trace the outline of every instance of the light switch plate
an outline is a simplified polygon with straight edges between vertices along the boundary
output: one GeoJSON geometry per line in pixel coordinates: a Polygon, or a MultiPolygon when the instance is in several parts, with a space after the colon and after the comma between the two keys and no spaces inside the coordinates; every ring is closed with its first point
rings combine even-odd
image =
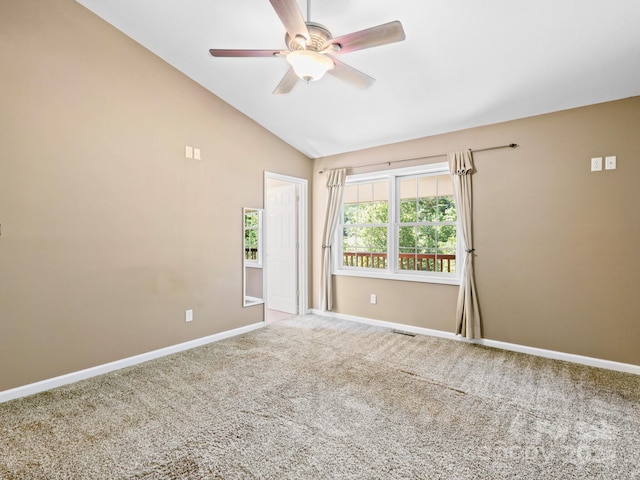
{"type": "Polygon", "coordinates": [[[591,158],[591,170],[592,172],[597,171],[602,171],[602,157],[594,157],[596,158],[591,158]]]}
{"type": "Polygon", "coordinates": [[[189,146],[186,146],[185,149],[185,157],[189,159],[192,159],[193,157],[193,147],[189,146]]]}
{"type": "Polygon", "coordinates": [[[197,160],[201,160],[201,152],[199,148],[194,148],[194,152],[193,150],[194,155],[194,159],[197,160]]]}
{"type": "Polygon", "coordinates": [[[611,170],[616,169],[617,160],[617,156],[609,156],[605,157],[605,169],[607,170],[611,170]]]}

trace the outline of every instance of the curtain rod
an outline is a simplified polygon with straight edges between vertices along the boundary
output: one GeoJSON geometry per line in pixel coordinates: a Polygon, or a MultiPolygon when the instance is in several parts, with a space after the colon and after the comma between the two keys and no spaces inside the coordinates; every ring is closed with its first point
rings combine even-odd
{"type": "MultiPolygon", "coordinates": [[[[425,156],[406,159],[389,161],[363,165],[359,165],[355,167],[346,167],[350,169],[357,168],[361,168],[384,165],[391,166],[391,164],[406,162],[425,159],[435,158],[445,156],[448,154],[445,153],[441,154],[437,154],[425,156]]],[[[471,150],[473,154],[474,153],[506,148],[516,148],[520,145],[513,143],[510,144],[471,150]]],[[[323,174],[325,170],[321,170],[317,173],[323,174]]]]}

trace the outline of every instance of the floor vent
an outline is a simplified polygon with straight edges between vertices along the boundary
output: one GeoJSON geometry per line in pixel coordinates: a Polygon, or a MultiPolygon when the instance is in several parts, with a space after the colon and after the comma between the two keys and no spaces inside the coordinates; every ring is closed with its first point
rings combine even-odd
{"type": "Polygon", "coordinates": [[[415,337],[416,335],[416,334],[404,331],[398,330],[392,330],[392,333],[403,335],[411,337],[415,337]]]}

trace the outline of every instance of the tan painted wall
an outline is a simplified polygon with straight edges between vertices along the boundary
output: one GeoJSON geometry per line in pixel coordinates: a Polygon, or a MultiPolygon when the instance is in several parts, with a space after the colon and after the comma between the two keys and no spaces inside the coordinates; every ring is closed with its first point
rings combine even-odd
{"type": "MultiPolygon", "coordinates": [[[[520,148],[479,153],[475,155],[477,172],[473,177],[475,210],[476,268],[480,302],[486,338],[632,364],[640,364],[640,138],[640,96],[628,99],[442,135],[315,160],[314,171],[339,166],[353,166],[472,148],[518,143],[520,148]],[[618,170],[590,173],[590,157],[617,155],[618,170]]],[[[337,312],[452,332],[457,287],[344,277],[334,277],[337,293],[337,312]],[[369,305],[369,293],[378,293],[378,305],[369,305]]],[[[322,184],[326,177],[315,173],[313,205],[314,228],[317,233],[322,231],[326,194],[322,184]]],[[[317,234],[313,246],[313,278],[319,282],[321,244],[317,234]]],[[[314,288],[314,308],[320,305],[318,288],[314,288]]]]}
{"type": "Polygon", "coordinates": [[[242,207],[263,205],[263,170],[311,179],[311,161],[73,1],[67,0],[23,0],[0,3],[0,227],[0,391],[174,344],[261,321],[262,307],[242,308],[242,207]],[[185,145],[200,147],[204,158],[200,162],[183,158],[185,145]],[[194,322],[185,324],[185,309],[194,309],[194,322]]]}

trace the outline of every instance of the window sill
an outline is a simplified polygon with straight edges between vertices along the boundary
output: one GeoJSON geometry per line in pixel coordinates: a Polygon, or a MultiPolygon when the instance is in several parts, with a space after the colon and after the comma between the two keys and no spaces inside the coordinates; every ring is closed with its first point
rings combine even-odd
{"type": "Polygon", "coordinates": [[[413,274],[411,273],[392,273],[385,271],[369,271],[358,269],[341,269],[331,272],[337,276],[346,276],[370,278],[403,281],[407,281],[425,283],[430,283],[454,285],[460,285],[460,279],[458,275],[439,275],[435,273],[427,275],[420,273],[413,274]]]}

